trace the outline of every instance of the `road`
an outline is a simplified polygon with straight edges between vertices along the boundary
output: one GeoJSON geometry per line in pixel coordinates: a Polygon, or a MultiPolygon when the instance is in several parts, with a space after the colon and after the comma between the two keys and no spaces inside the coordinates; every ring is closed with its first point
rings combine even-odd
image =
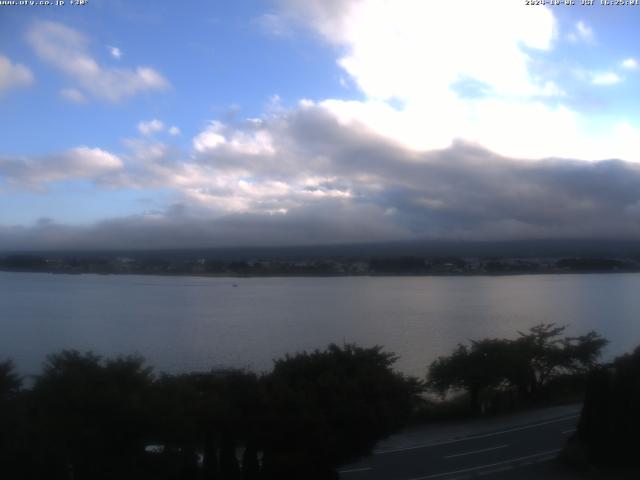
{"type": "Polygon", "coordinates": [[[470,478],[502,479],[509,478],[536,478],[526,475],[526,471],[539,469],[539,465],[555,458],[570,434],[575,430],[578,418],[579,407],[563,411],[563,415],[551,418],[545,417],[529,423],[519,423],[511,419],[499,429],[478,432],[458,438],[439,441],[430,440],[424,443],[419,443],[382,446],[369,457],[340,469],[340,479],[346,480],[448,480],[470,478]]]}

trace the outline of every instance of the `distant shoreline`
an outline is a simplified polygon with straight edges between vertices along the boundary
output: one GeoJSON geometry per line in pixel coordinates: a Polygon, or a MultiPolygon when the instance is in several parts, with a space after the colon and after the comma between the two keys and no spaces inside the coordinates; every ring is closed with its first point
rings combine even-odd
{"type": "Polygon", "coordinates": [[[417,256],[364,256],[336,257],[314,256],[291,258],[258,257],[218,258],[199,256],[184,258],[167,255],[158,255],[154,257],[113,255],[98,255],[92,256],[15,254],[0,258],[0,271],[33,272],[63,274],[137,274],[150,275],[254,278],[267,277],[302,277],[421,276],[506,276],[518,275],[640,272],[640,257],[501,257],[417,256]]]}
{"type": "Polygon", "coordinates": [[[374,278],[379,277],[496,277],[558,275],[585,275],[608,274],[640,274],[640,269],[634,270],[613,271],[609,270],[573,271],[543,271],[499,272],[495,273],[485,272],[456,272],[422,273],[408,273],[404,272],[394,273],[290,273],[241,274],[237,273],[196,273],[186,272],[182,273],[152,272],[82,272],[47,270],[25,270],[0,268],[0,272],[7,273],[41,273],[55,275],[77,276],[82,275],[113,276],[137,276],[177,277],[222,278],[329,278],[360,277],[374,278]]]}

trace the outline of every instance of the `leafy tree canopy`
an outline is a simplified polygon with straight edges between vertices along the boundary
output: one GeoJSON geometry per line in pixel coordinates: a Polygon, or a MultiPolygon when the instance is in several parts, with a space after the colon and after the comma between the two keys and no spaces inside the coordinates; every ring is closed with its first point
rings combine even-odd
{"type": "Polygon", "coordinates": [[[607,341],[593,331],[579,337],[562,337],[567,326],[560,326],[550,323],[536,325],[515,339],[487,339],[476,341],[471,341],[469,347],[460,343],[450,355],[438,357],[429,367],[427,385],[434,391],[443,394],[451,390],[462,389],[469,393],[472,410],[477,411],[479,407],[479,396],[482,390],[492,388],[514,388],[524,397],[530,397],[553,378],[568,374],[584,374],[595,365],[607,341]]]}

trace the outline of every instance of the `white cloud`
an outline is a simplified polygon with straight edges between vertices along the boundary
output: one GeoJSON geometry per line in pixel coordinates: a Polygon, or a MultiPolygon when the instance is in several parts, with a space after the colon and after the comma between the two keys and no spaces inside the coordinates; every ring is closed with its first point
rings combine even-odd
{"type": "Polygon", "coordinates": [[[638,68],[639,64],[637,60],[633,58],[628,58],[624,60],[621,63],[622,68],[624,68],[630,70],[634,70],[638,68]]]}
{"type": "Polygon", "coordinates": [[[149,165],[155,162],[161,162],[168,154],[169,149],[167,145],[162,142],[160,142],[146,138],[140,138],[136,139],[127,139],[123,141],[124,144],[132,153],[126,157],[130,166],[135,165],[149,165]]]}
{"type": "Polygon", "coordinates": [[[275,153],[272,136],[269,132],[261,128],[261,122],[249,122],[251,128],[246,131],[238,130],[234,131],[218,121],[213,121],[207,128],[196,136],[193,140],[193,147],[197,152],[202,153],[223,148],[230,152],[248,155],[259,155],[266,154],[271,155],[275,153]]]}
{"type": "Polygon", "coordinates": [[[594,33],[592,28],[582,21],[578,21],[575,25],[575,30],[568,34],[569,41],[575,42],[582,41],[586,43],[593,43],[595,38],[594,33]]]}
{"type": "MultiPolygon", "coordinates": [[[[126,141],[127,153],[119,155],[96,148],[80,147],[60,154],[41,157],[0,157],[0,176],[10,188],[45,188],[48,183],[69,179],[85,179],[107,188],[163,189],[173,192],[170,202],[181,205],[126,219],[115,219],[86,230],[84,239],[91,245],[133,241],[144,243],[156,237],[180,247],[199,241],[210,245],[311,243],[426,238],[488,239],[597,237],[605,232],[613,237],[640,237],[640,165],[621,161],[533,160],[500,156],[475,144],[459,141],[444,150],[413,151],[396,140],[380,136],[364,124],[337,116],[331,104],[304,101],[298,107],[242,122],[208,124],[194,139],[192,151],[182,152],[149,136],[126,141]],[[254,147],[257,134],[270,138],[269,149],[254,147]]],[[[503,117],[531,116],[531,125],[517,125],[508,131],[474,132],[497,143],[511,136],[533,148],[532,124],[549,125],[558,119],[556,145],[560,149],[563,134],[567,152],[581,138],[572,112],[560,110],[550,119],[545,109],[513,104],[516,114],[499,103],[486,103],[482,115],[493,125],[492,115],[503,117]]],[[[640,162],[640,128],[625,123],[602,134],[623,156],[640,162]]],[[[47,232],[37,230],[24,237],[25,242],[47,238],[47,232]]],[[[582,147],[596,151],[601,139],[596,138],[582,147]]],[[[0,243],[10,234],[0,224],[0,243]]]]}
{"type": "Polygon", "coordinates": [[[154,133],[164,131],[165,127],[163,122],[157,119],[151,119],[153,120],[140,122],[137,127],[140,133],[146,136],[150,135],[154,133]]]}
{"type": "Polygon", "coordinates": [[[68,88],[60,90],[60,95],[64,98],[70,101],[77,103],[82,103],[86,101],[84,94],[80,90],[73,88],[68,88]]]}
{"type": "Polygon", "coordinates": [[[266,32],[271,35],[278,36],[278,37],[287,36],[291,33],[290,31],[288,22],[283,18],[279,15],[271,13],[267,13],[262,15],[256,19],[257,24],[266,32]]]}
{"type": "Polygon", "coordinates": [[[115,155],[99,148],[82,147],[78,147],[69,151],[65,159],[65,165],[68,169],[76,172],[76,175],[88,177],[93,176],[99,173],[121,169],[124,163],[115,155]]]}
{"type": "Polygon", "coordinates": [[[26,66],[17,63],[15,64],[10,61],[7,57],[0,55],[0,94],[3,92],[13,88],[25,87],[34,83],[34,77],[31,71],[26,66]]]}
{"type": "Polygon", "coordinates": [[[614,72],[599,72],[592,75],[591,83],[595,85],[602,86],[607,86],[614,85],[619,83],[623,80],[619,75],[614,72]]]}
{"type": "MultiPolygon", "coordinates": [[[[539,72],[554,70],[545,52],[554,48],[559,29],[552,9],[543,7],[533,10],[508,0],[485,3],[472,1],[431,3],[418,0],[383,0],[309,1],[281,0],[285,14],[313,28],[320,36],[343,52],[338,62],[365,95],[363,100],[326,99],[319,103],[344,125],[366,128],[417,152],[446,148],[459,139],[473,142],[499,154],[517,158],[563,157],[590,160],[617,157],[637,161],[636,154],[612,140],[611,135],[593,134],[592,119],[562,103],[573,96],[560,88],[557,80],[539,72]],[[470,96],[458,88],[461,82],[479,86],[470,96]],[[542,137],[532,134],[542,125],[554,125],[542,137]]],[[[603,86],[624,81],[617,72],[583,72],[583,81],[603,86]]],[[[595,42],[594,31],[584,22],[577,22],[573,33],[582,41],[595,42]]],[[[622,119],[611,127],[616,130],[624,123],[622,119]]]]}
{"type": "Polygon", "coordinates": [[[107,50],[108,49],[110,54],[114,59],[119,60],[122,56],[122,51],[117,47],[111,46],[107,46],[107,50]]]}
{"type": "Polygon", "coordinates": [[[168,133],[172,136],[177,136],[181,134],[181,130],[176,126],[172,126],[168,129],[168,133]]]}
{"type": "Polygon", "coordinates": [[[20,184],[39,189],[44,184],[69,179],[83,178],[93,180],[97,180],[104,175],[113,173],[122,169],[125,165],[118,156],[99,148],[81,147],[74,148],[63,153],[44,156],[22,157],[0,157],[0,175],[14,184],[20,184]]]}
{"type": "Polygon", "coordinates": [[[39,57],[60,70],[78,82],[83,89],[95,96],[110,101],[119,101],[125,98],[145,91],[164,90],[169,88],[170,84],[160,73],[149,67],[138,67],[134,69],[118,68],[110,68],[102,66],[91,56],[87,52],[88,40],[86,36],[73,29],[59,23],[46,21],[37,21],[29,31],[27,37],[28,41],[39,57]]]}
{"type": "MultiPolygon", "coordinates": [[[[225,139],[252,137],[257,127],[270,134],[277,154],[246,155],[226,145],[189,155],[174,150],[168,145],[146,139],[130,140],[124,162],[111,153],[86,147],[48,157],[0,158],[0,175],[12,184],[40,185],[68,178],[87,178],[110,188],[164,188],[174,192],[170,206],[128,218],[112,219],[79,231],[65,232],[61,224],[47,223],[16,237],[19,232],[0,225],[0,244],[12,239],[25,245],[50,245],[57,238],[85,246],[146,245],[152,238],[171,246],[341,243],[351,241],[440,238],[504,240],[523,238],[640,238],[640,165],[621,161],[590,162],[553,159],[537,161],[501,156],[468,142],[457,142],[449,148],[424,152],[411,151],[398,142],[383,138],[360,124],[342,124],[326,106],[307,102],[299,107],[261,119],[242,123],[209,125],[204,131],[212,133],[218,130],[225,139]]],[[[605,133],[635,156],[640,150],[638,128],[629,125],[605,133]]]]}
{"type": "Polygon", "coordinates": [[[463,75],[488,84],[496,92],[506,94],[530,94],[540,88],[531,80],[527,67],[528,55],[521,49],[522,44],[532,49],[545,50],[550,48],[555,37],[556,25],[551,11],[544,7],[534,10],[528,10],[511,1],[499,0],[482,5],[472,1],[457,3],[440,2],[436,5],[420,0],[409,0],[390,2],[381,0],[336,2],[312,0],[306,2],[285,2],[292,10],[315,28],[330,42],[347,47],[347,52],[338,63],[354,77],[364,92],[371,97],[382,99],[397,97],[403,99],[423,98],[429,100],[463,75]]]}
{"type": "MultiPolygon", "coordinates": [[[[640,167],[631,163],[547,159],[561,157],[595,161],[613,157],[640,163],[640,125],[622,121],[596,133],[588,130],[588,118],[560,103],[566,94],[551,80],[532,73],[532,64],[555,44],[556,26],[551,9],[525,9],[513,2],[465,3],[462,16],[459,4],[428,4],[422,0],[290,1],[291,14],[303,19],[343,54],[339,61],[350,85],[361,88],[365,100],[302,100],[297,107],[285,109],[276,98],[264,117],[228,123],[213,120],[192,138],[191,149],[183,152],[151,135],[155,132],[181,133],[155,118],[137,125],[142,137],[125,142],[127,152],[119,156],[97,149],[81,149],[54,156],[0,159],[0,174],[11,183],[40,184],[67,178],[86,178],[114,188],[168,188],[182,205],[217,221],[209,224],[208,239],[231,225],[244,225],[225,239],[264,240],[263,233],[277,224],[283,231],[267,238],[285,240],[291,231],[319,233],[318,225],[329,227],[319,238],[352,239],[368,225],[377,230],[370,238],[415,238],[420,236],[470,238],[565,235],[631,232],[640,236],[640,217],[624,214],[640,201],[640,167]],[[459,94],[456,85],[466,79],[481,85],[482,93],[470,97],[459,94]],[[273,218],[284,221],[263,228],[273,218]]],[[[86,54],[60,42],[69,51],[79,78],[91,78],[107,71],[86,54]]],[[[584,81],[603,85],[622,80],[615,72],[584,72],[584,81]]],[[[153,221],[169,222],[168,214],[156,213],[153,221]]],[[[191,231],[171,224],[166,232],[191,231]]],[[[62,27],[65,33],[70,38],[78,34],[62,27]]]]}
{"type": "MultiPolygon", "coordinates": [[[[545,99],[562,97],[566,94],[554,82],[535,75],[531,70],[531,60],[537,53],[552,49],[557,35],[557,23],[550,8],[526,9],[519,4],[508,0],[485,3],[471,1],[430,3],[419,0],[402,0],[391,2],[380,0],[333,2],[314,0],[304,2],[284,1],[286,13],[312,26],[327,41],[343,48],[344,53],[338,62],[367,97],[362,101],[328,100],[322,104],[345,122],[358,123],[414,149],[423,150],[448,147],[456,138],[472,139],[490,148],[495,148],[480,132],[489,133],[513,130],[520,124],[522,131],[536,127],[529,114],[555,123],[568,117],[561,108],[546,106],[545,99]],[[456,92],[456,86],[463,79],[483,86],[483,94],[468,98],[456,92]],[[502,116],[491,112],[494,106],[506,113],[502,116]]],[[[518,139],[527,138],[527,145],[535,145],[537,153],[554,154],[550,148],[541,153],[540,142],[529,135],[519,134],[518,139]]],[[[502,154],[522,154],[525,148],[514,139],[502,154]]],[[[505,148],[506,140],[499,143],[505,148]]],[[[491,139],[499,138],[491,133],[491,139]]]]}
{"type": "MultiPolygon", "coordinates": [[[[414,203],[424,208],[446,212],[450,203],[439,196],[441,190],[449,190],[448,180],[429,177],[438,169],[434,163],[459,172],[455,175],[475,177],[470,184],[454,182],[464,188],[481,188],[487,173],[496,192],[511,192],[514,197],[531,195],[547,188],[533,179],[534,184],[524,187],[513,177],[500,180],[502,168],[525,173],[543,168],[550,162],[557,166],[558,178],[563,176],[564,168],[574,168],[576,161],[532,161],[531,158],[545,157],[550,149],[557,153],[553,156],[569,158],[578,150],[581,154],[580,159],[596,161],[613,156],[640,163],[640,128],[627,124],[616,126],[602,134],[587,137],[580,132],[580,119],[564,106],[552,111],[540,104],[510,104],[488,100],[477,108],[483,110],[477,114],[486,120],[486,127],[469,131],[469,138],[481,137],[501,151],[527,152],[527,156],[504,158],[472,144],[458,142],[441,150],[419,151],[408,149],[405,142],[398,142],[404,126],[401,122],[393,136],[382,137],[358,119],[364,117],[386,118],[373,111],[357,112],[352,118],[350,108],[373,108],[371,104],[340,102],[334,100],[318,103],[303,101],[297,108],[259,119],[252,119],[236,127],[214,121],[194,138],[193,146],[196,153],[189,162],[176,162],[156,157],[147,170],[154,182],[183,191],[185,202],[220,211],[241,212],[293,211],[328,198],[364,202],[395,195],[394,190],[405,188],[420,194],[414,203]],[[251,138],[257,127],[272,139],[270,145],[276,156],[265,150],[251,154],[232,146],[231,139],[251,138]],[[546,132],[544,142],[531,133],[538,125],[557,125],[546,132]],[[528,118],[527,124],[509,123],[512,118],[528,118]],[[503,125],[503,129],[493,129],[496,124],[503,125]],[[484,172],[490,166],[492,173],[484,172]]],[[[384,208],[402,211],[404,207],[393,202],[384,208]]],[[[585,166],[575,170],[593,172],[589,162],[582,162],[585,166]]],[[[581,202],[570,195],[565,201],[581,202]]],[[[391,112],[390,125],[398,120],[391,112]]],[[[470,203],[464,208],[475,209],[470,203]]],[[[158,150],[149,144],[148,149],[158,150]]]]}
{"type": "Polygon", "coordinates": [[[206,129],[198,134],[193,140],[193,148],[198,152],[203,152],[217,148],[218,146],[226,143],[226,138],[219,133],[223,129],[223,125],[219,122],[212,122],[206,129]]]}

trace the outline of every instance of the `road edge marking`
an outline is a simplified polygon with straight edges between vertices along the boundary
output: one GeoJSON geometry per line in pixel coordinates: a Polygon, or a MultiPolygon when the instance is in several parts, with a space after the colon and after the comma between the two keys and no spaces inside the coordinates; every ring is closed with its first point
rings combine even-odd
{"type": "Polygon", "coordinates": [[[338,471],[339,474],[352,473],[367,471],[373,470],[372,469],[372,467],[359,467],[361,468],[356,468],[341,470],[338,471]]]}
{"type": "Polygon", "coordinates": [[[469,455],[486,452],[499,449],[506,448],[510,445],[505,444],[499,446],[491,447],[473,451],[464,452],[446,456],[443,457],[446,459],[453,458],[462,456],[469,455]]]}
{"type": "Polygon", "coordinates": [[[379,455],[399,452],[444,445],[483,438],[487,438],[493,436],[534,428],[548,424],[557,423],[575,418],[579,418],[580,414],[573,415],[542,422],[531,424],[490,433],[473,435],[461,438],[452,439],[433,443],[425,443],[417,445],[386,450],[377,450],[373,451],[373,455],[379,455]]]}
{"type": "Polygon", "coordinates": [[[499,466],[512,464],[535,457],[542,457],[555,454],[561,451],[561,449],[556,449],[526,456],[514,458],[499,462],[472,467],[455,471],[446,472],[424,476],[411,478],[406,480],[425,480],[443,477],[486,469],[499,466]]]}

